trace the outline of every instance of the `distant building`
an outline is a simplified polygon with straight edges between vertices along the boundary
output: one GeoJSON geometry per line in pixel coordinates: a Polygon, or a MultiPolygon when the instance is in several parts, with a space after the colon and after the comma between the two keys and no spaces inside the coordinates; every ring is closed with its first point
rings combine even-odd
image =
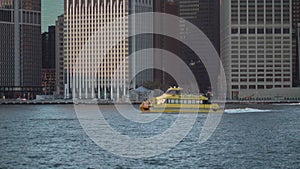
{"type": "Polygon", "coordinates": [[[56,94],[60,97],[64,96],[65,92],[64,93],[65,76],[66,78],[64,67],[65,67],[64,52],[64,15],[62,15],[58,17],[56,22],[55,39],[55,45],[56,59],[55,57],[56,63],[56,67],[55,65],[56,71],[56,94]]]}
{"type": "Polygon", "coordinates": [[[42,62],[41,39],[41,0],[23,0],[19,1],[7,0],[0,0],[0,25],[1,29],[0,34],[0,96],[6,96],[6,98],[12,98],[25,97],[29,99],[35,98],[35,95],[41,93],[41,70],[42,62]]]}
{"type": "MultiPolygon", "coordinates": [[[[154,58],[152,49],[154,44],[153,39],[153,34],[144,34],[142,35],[137,35],[130,38],[129,43],[129,55],[130,53],[129,62],[129,70],[130,78],[132,81],[131,87],[135,88],[137,86],[141,86],[146,82],[153,81],[153,69],[148,69],[143,71],[139,73],[136,71],[143,69],[147,67],[153,67],[154,58]],[[149,50],[141,56],[135,53],[139,51],[145,49],[149,50]]],[[[153,12],[153,1],[129,1],[129,14],[136,14],[144,12],[153,12]]],[[[129,30],[133,34],[143,26],[146,25],[150,28],[154,25],[150,22],[146,22],[138,20],[132,15],[131,20],[129,20],[129,30]]]]}
{"type": "Polygon", "coordinates": [[[298,78],[300,79],[300,23],[298,23],[297,34],[298,34],[297,38],[298,46],[298,57],[299,55],[298,60],[298,66],[299,64],[298,69],[299,74],[298,78]]]}
{"type": "MultiPolygon", "coordinates": [[[[212,43],[218,53],[220,53],[220,0],[179,0],[179,16],[184,19],[190,22],[196,26],[207,36],[210,41],[204,43],[212,43]]],[[[198,84],[200,90],[203,91],[211,90],[210,86],[211,86],[207,71],[201,60],[199,58],[189,47],[182,44],[180,47],[180,56],[183,61],[188,65],[193,73],[198,84]]],[[[186,27],[186,23],[183,22],[180,24],[181,36],[183,39],[191,34],[190,30],[186,27]]],[[[194,41],[198,45],[205,42],[194,41]]]]}
{"type": "Polygon", "coordinates": [[[48,68],[46,69],[42,69],[42,85],[43,95],[53,95],[55,90],[55,69],[53,68],[48,68]]]}
{"type": "Polygon", "coordinates": [[[293,65],[292,58],[292,0],[267,0],[263,1],[255,0],[226,0],[222,1],[221,26],[221,55],[223,64],[225,71],[228,91],[227,96],[231,99],[254,97],[264,92],[264,96],[259,97],[273,97],[277,95],[279,90],[287,94],[294,94],[289,92],[292,86],[293,73],[292,66],[293,65]]]}
{"type": "Polygon", "coordinates": [[[49,26],[48,28],[48,32],[46,32],[42,33],[42,68],[55,68],[55,26],[49,26]]]}
{"type": "Polygon", "coordinates": [[[48,95],[52,95],[55,91],[55,44],[56,40],[55,39],[55,26],[49,26],[48,28],[48,32],[43,33],[42,36],[42,81],[43,93],[48,95]]]}
{"type": "Polygon", "coordinates": [[[299,41],[298,37],[297,37],[299,33],[298,30],[298,25],[300,22],[300,0],[292,0],[292,33],[293,31],[292,38],[292,47],[293,57],[292,55],[293,61],[293,86],[297,86],[300,87],[300,63],[299,65],[300,60],[299,49],[298,47],[299,41]]]}
{"type": "MultiPolygon", "coordinates": [[[[164,63],[162,59],[161,60],[163,54],[161,53],[155,53],[156,57],[155,56],[154,63],[155,67],[159,68],[159,71],[158,69],[154,70],[154,80],[162,85],[160,89],[164,90],[168,89],[170,85],[171,86],[177,85],[177,84],[173,77],[166,72],[162,71],[164,70],[164,64],[168,63],[164,63]]],[[[154,37],[154,44],[155,48],[162,49],[171,52],[176,55],[178,56],[179,54],[179,42],[173,38],[161,35],[155,34],[154,37]]],[[[154,1],[154,11],[157,12],[169,14],[177,16],[179,16],[179,6],[178,1],[170,0],[162,0],[158,1],[154,1]]],[[[164,24],[165,23],[161,23],[158,25],[154,25],[157,27],[156,28],[160,29],[160,32],[165,32],[169,31],[165,29],[164,24]]],[[[179,29],[179,25],[178,28],[173,28],[175,29],[179,29]]]]}
{"type": "Polygon", "coordinates": [[[64,24],[65,28],[64,33],[64,39],[67,39],[64,43],[64,52],[65,54],[67,75],[66,80],[66,97],[76,99],[95,98],[117,100],[126,95],[128,91],[128,53],[128,1],[118,0],[105,0],[101,1],[91,0],[83,0],[79,1],[65,0],[65,7],[64,24]]]}

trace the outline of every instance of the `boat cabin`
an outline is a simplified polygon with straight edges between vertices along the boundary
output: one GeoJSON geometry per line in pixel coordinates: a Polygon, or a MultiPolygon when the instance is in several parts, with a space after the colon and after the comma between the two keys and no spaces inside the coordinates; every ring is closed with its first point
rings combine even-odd
{"type": "Polygon", "coordinates": [[[168,89],[165,93],[165,94],[174,95],[181,95],[181,91],[184,89],[177,87],[179,88],[174,87],[173,89],[172,87],[168,89]]]}

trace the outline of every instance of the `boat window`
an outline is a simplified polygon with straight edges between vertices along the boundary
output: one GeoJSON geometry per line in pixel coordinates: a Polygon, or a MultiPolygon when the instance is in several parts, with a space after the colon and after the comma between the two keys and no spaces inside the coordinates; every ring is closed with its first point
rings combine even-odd
{"type": "Polygon", "coordinates": [[[174,104],[174,100],[173,99],[169,100],[172,102],[169,103],[174,104]]]}
{"type": "Polygon", "coordinates": [[[167,89],[166,94],[171,94],[172,95],[176,94],[176,91],[174,90],[168,90],[167,89]]]}
{"type": "Polygon", "coordinates": [[[168,90],[167,89],[166,94],[175,95],[180,95],[181,93],[181,91],[179,90],[168,90]]]}

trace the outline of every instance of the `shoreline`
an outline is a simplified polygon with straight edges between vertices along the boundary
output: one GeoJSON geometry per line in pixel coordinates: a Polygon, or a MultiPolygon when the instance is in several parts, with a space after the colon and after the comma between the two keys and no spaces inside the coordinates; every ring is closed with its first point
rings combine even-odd
{"type": "MultiPolygon", "coordinates": [[[[75,100],[77,101],[69,100],[0,100],[0,105],[47,105],[72,104],[92,104],[105,105],[124,104],[141,104],[141,102],[115,102],[108,100],[102,100],[98,101],[90,100],[75,100]]],[[[291,104],[295,103],[295,104],[299,103],[300,105],[300,100],[227,100],[226,102],[222,101],[216,101],[216,103],[225,104],[239,104],[243,105],[252,104],[291,104]]]]}

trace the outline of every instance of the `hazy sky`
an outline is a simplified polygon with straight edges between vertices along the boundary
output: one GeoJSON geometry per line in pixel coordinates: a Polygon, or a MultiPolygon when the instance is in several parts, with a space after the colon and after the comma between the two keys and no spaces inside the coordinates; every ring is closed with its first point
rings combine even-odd
{"type": "Polygon", "coordinates": [[[44,32],[48,30],[48,26],[53,25],[55,25],[55,21],[57,20],[57,16],[63,14],[64,10],[64,0],[42,0],[42,32],[44,32]]]}

